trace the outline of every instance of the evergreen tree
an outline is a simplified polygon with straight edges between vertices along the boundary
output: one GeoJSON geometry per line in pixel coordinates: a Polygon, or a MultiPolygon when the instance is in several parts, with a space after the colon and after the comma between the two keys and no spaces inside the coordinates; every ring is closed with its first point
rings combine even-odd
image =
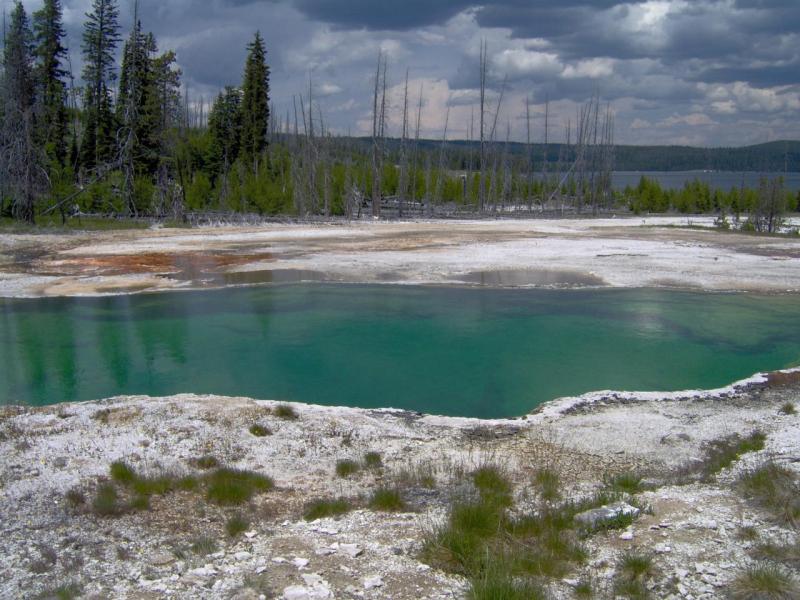
{"type": "Polygon", "coordinates": [[[37,79],[40,106],[39,137],[50,159],[56,161],[58,165],[64,165],[67,150],[66,141],[67,136],[66,89],[64,79],[68,74],[61,65],[67,53],[62,41],[65,36],[62,20],[62,11],[61,0],[45,0],[43,7],[33,15],[34,31],[36,44],[37,70],[37,79]]]}
{"type": "Polygon", "coordinates": [[[41,180],[41,162],[35,139],[36,122],[35,110],[34,43],[28,17],[21,2],[17,1],[11,14],[10,26],[6,35],[3,57],[4,69],[3,92],[3,127],[0,142],[0,162],[2,178],[7,181],[13,196],[12,212],[15,218],[33,223],[35,219],[35,196],[41,180]]]}
{"type": "Polygon", "coordinates": [[[253,165],[253,170],[257,171],[258,161],[267,145],[267,132],[269,117],[269,69],[266,63],[266,50],[260,32],[256,32],[253,42],[248,45],[248,54],[245,68],[243,85],[241,145],[242,153],[246,162],[253,165]]]}
{"type": "Polygon", "coordinates": [[[208,127],[211,140],[206,161],[214,183],[219,191],[221,200],[226,200],[228,193],[228,174],[232,165],[239,157],[242,126],[242,92],[237,88],[228,86],[220,93],[213,105],[209,115],[208,127]]]}
{"type": "Polygon", "coordinates": [[[83,77],[86,83],[86,91],[84,104],[85,124],[81,150],[81,164],[88,169],[97,167],[111,158],[114,150],[113,143],[114,116],[112,111],[111,84],[116,80],[115,63],[115,50],[120,40],[118,20],[118,10],[115,0],[93,0],[92,11],[86,14],[87,19],[84,28],[82,49],[85,63],[83,77]]]}

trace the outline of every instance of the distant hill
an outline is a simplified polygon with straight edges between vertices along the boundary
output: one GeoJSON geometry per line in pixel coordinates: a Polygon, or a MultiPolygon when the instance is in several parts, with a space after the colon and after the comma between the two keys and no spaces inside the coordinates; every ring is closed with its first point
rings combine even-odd
{"type": "MultiPolygon", "coordinates": [[[[755,145],[732,148],[701,148],[685,146],[643,146],[621,145],[615,147],[615,169],[621,171],[691,171],[695,170],[771,172],[800,172],[800,141],[777,141],[755,145]]],[[[448,142],[448,163],[453,168],[464,168],[469,161],[470,146],[475,157],[479,143],[457,140],[448,142]]],[[[559,144],[548,144],[547,149],[547,161],[553,167],[558,163],[560,154],[564,161],[571,162],[572,151],[559,144]]],[[[545,151],[545,144],[533,144],[533,153],[537,171],[540,170],[545,151]]],[[[420,147],[427,151],[439,150],[441,140],[420,140],[420,147]]],[[[525,156],[526,145],[511,142],[508,149],[514,156],[525,156]]],[[[388,150],[393,151],[399,147],[399,139],[387,140],[388,150]]],[[[370,144],[369,138],[356,138],[357,143],[370,144]]]]}

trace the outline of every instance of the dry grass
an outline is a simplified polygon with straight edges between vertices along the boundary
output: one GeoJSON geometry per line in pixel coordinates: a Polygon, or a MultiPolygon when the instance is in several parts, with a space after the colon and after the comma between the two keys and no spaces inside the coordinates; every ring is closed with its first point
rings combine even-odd
{"type": "Polygon", "coordinates": [[[738,576],[729,586],[729,595],[732,600],[797,600],[800,596],[800,587],[794,575],[779,565],[768,563],[763,563],[749,568],[738,576]]]}

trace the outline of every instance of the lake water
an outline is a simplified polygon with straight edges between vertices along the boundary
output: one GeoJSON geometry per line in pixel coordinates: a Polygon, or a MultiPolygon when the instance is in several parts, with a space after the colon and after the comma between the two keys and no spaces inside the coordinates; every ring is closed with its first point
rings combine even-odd
{"type": "Polygon", "coordinates": [[[661,290],[519,290],[476,288],[304,284],[82,299],[0,300],[0,403],[48,404],[129,394],[169,395],[185,391],[361,407],[397,407],[430,413],[484,417],[518,416],[553,398],[601,389],[672,390],[721,386],[756,372],[800,364],[800,312],[797,297],[691,293],[661,290]]]}
{"type": "Polygon", "coordinates": [[[619,171],[613,173],[613,184],[616,189],[623,189],[627,186],[635,187],[639,182],[642,176],[658,181],[664,189],[682,189],[686,183],[696,179],[709,184],[712,189],[718,188],[727,192],[733,187],[739,188],[743,185],[748,188],[757,189],[762,176],[770,178],[783,177],[786,191],[797,192],[800,188],[800,173],[793,172],[785,173],[733,172],[696,171],[663,172],[657,171],[619,171]]]}

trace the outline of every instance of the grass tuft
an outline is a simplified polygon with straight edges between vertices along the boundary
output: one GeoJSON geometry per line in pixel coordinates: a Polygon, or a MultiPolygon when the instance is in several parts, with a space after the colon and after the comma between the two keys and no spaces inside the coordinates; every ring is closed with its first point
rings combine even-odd
{"type": "Polygon", "coordinates": [[[392,488],[380,487],[373,491],[369,503],[369,507],[374,510],[388,512],[399,512],[406,509],[406,505],[399,490],[392,488]]]}
{"type": "Polygon", "coordinates": [[[634,473],[623,473],[614,476],[608,479],[605,484],[607,490],[620,493],[626,493],[632,495],[642,492],[645,488],[642,477],[634,473]]]}
{"type": "Polygon", "coordinates": [[[364,467],[368,469],[377,469],[382,467],[383,463],[382,458],[380,453],[373,451],[365,453],[363,460],[364,467]]]}
{"type": "Polygon", "coordinates": [[[265,427],[256,423],[255,425],[251,425],[249,430],[254,436],[259,437],[267,437],[268,435],[272,435],[272,431],[269,427],[265,427]]]}
{"type": "Polygon", "coordinates": [[[137,480],[137,476],[133,468],[123,461],[115,461],[110,466],[110,475],[112,480],[125,485],[129,485],[137,480]]]}
{"type": "Polygon", "coordinates": [[[739,486],[746,495],[752,499],[754,503],[771,513],[779,521],[796,527],[800,521],[800,487],[797,481],[797,476],[791,471],[770,460],[757,467],[742,474],[739,479],[739,486]]]}
{"type": "Polygon", "coordinates": [[[346,499],[341,498],[331,500],[321,499],[315,500],[307,504],[304,511],[304,519],[307,521],[313,521],[322,518],[339,516],[347,513],[352,509],[350,504],[346,499]]]}
{"type": "Polygon", "coordinates": [[[794,576],[781,566],[768,563],[763,563],[749,568],[743,573],[736,577],[730,585],[729,594],[733,600],[793,600],[800,597],[800,587],[794,576]]]}
{"type": "Polygon", "coordinates": [[[656,574],[655,566],[651,555],[632,551],[624,554],[620,559],[617,566],[617,576],[615,584],[615,594],[635,600],[645,599],[650,596],[645,582],[656,574]]]}
{"type": "Polygon", "coordinates": [[[118,493],[116,488],[113,484],[108,483],[99,485],[92,504],[93,511],[100,516],[115,516],[122,513],[122,509],[118,501],[118,493]]]}
{"type": "Polygon", "coordinates": [[[484,465],[472,473],[472,480],[482,499],[485,503],[494,505],[500,507],[510,507],[512,504],[512,486],[507,476],[499,467],[492,465],[484,465]]]}
{"type": "Polygon", "coordinates": [[[249,527],[250,523],[245,517],[237,513],[229,518],[226,523],[226,531],[229,537],[233,538],[245,532],[249,527]]]}
{"type": "Polygon", "coordinates": [[[86,499],[83,491],[78,488],[72,488],[66,492],[65,497],[68,504],[73,508],[77,508],[82,506],[86,504],[86,499]]]}
{"type": "Polygon", "coordinates": [[[561,483],[559,474],[554,469],[545,468],[536,472],[533,480],[541,499],[547,502],[553,502],[558,501],[561,497],[561,483]]]}
{"type": "Polygon", "coordinates": [[[76,583],[68,583],[46,591],[35,597],[41,600],[74,600],[80,597],[83,591],[81,586],[76,583]]]}
{"type": "Polygon", "coordinates": [[[794,404],[790,402],[785,402],[779,410],[780,414],[789,416],[797,414],[796,408],[794,404]]]}
{"type": "Polygon", "coordinates": [[[277,417],[286,420],[297,420],[299,416],[293,407],[285,404],[281,404],[276,406],[273,413],[277,417]]]}
{"type": "Polygon", "coordinates": [[[218,545],[215,539],[205,536],[193,540],[190,546],[190,550],[194,553],[200,556],[204,556],[215,553],[218,549],[218,545]]]}
{"type": "Polygon", "coordinates": [[[356,473],[360,470],[359,464],[355,461],[347,459],[337,460],[335,471],[337,476],[344,478],[348,477],[356,473]]]}
{"type": "Polygon", "coordinates": [[[708,479],[730,466],[744,454],[763,450],[767,436],[762,432],[757,430],[744,438],[736,434],[708,442],[705,446],[705,457],[702,464],[702,474],[704,478],[708,479]]]}
{"type": "Polygon", "coordinates": [[[205,455],[200,457],[199,457],[193,461],[194,465],[201,469],[206,470],[216,468],[220,466],[219,460],[215,457],[210,455],[205,455]]]}
{"type": "Polygon", "coordinates": [[[273,488],[274,484],[271,478],[249,471],[226,468],[218,468],[207,477],[208,488],[207,493],[208,500],[220,505],[237,505],[247,502],[258,492],[264,492],[273,488]]]}

